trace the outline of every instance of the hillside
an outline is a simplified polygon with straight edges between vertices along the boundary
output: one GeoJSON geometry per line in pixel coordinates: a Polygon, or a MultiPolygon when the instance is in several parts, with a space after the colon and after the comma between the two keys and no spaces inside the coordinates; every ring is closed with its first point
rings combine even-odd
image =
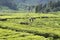
{"type": "Polygon", "coordinates": [[[60,11],[60,7],[59,4],[60,6],[60,1],[58,0],[53,0],[55,1],[51,0],[0,0],[0,6],[3,6],[1,7],[3,8],[0,7],[0,11],[2,9],[5,7],[6,7],[5,10],[7,8],[13,10],[26,11],[27,13],[27,11],[31,12],[35,12],[35,11],[40,12],[50,12],[54,11],[52,12],[56,11],[60,11]],[[53,6],[55,2],[56,5],[54,7],[52,6],[48,6],[52,4],[53,6]],[[38,8],[37,6],[38,6],[39,6],[38,8]],[[36,6],[37,8],[36,10],[36,6]],[[50,2],[51,2],[51,3],[50,4],[50,2]],[[57,7],[56,8],[56,6],[57,6],[57,7]],[[52,7],[53,7],[53,8],[52,9],[52,7]],[[48,10],[49,11],[47,11],[47,10],[48,10]]]}
{"type": "Polygon", "coordinates": [[[60,40],[60,0],[0,0],[0,40],[60,40]]]}
{"type": "Polygon", "coordinates": [[[60,40],[60,12],[54,12],[54,14],[52,13],[47,13],[45,14],[41,13],[43,14],[35,13],[24,13],[26,14],[22,13],[3,13],[5,14],[1,13],[0,14],[0,40],[60,40]],[[31,20],[30,21],[30,19],[31,19],[31,20]],[[32,21],[32,19],[33,19],[33,20],[32,21]]]}

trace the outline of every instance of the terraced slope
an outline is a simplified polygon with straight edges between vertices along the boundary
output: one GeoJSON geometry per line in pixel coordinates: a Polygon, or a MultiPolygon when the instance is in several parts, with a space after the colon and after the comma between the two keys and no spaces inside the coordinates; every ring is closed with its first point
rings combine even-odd
{"type": "Polygon", "coordinates": [[[18,14],[9,14],[11,15],[5,14],[6,15],[0,14],[1,15],[0,18],[0,40],[60,40],[60,15],[59,17],[60,14],[33,14],[35,13],[31,14],[22,14],[16,13],[18,14]],[[31,20],[30,21],[30,19],[31,19],[31,20]]]}

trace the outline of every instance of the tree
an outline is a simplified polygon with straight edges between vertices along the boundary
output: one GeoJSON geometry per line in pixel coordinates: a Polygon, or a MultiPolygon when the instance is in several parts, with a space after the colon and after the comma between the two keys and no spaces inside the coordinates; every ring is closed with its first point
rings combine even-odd
{"type": "Polygon", "coordinates": [[[37,5],[35,9],[35,13],[41,12],[40,11],[42,8],[42,4],[38,4],[40,5],[37,5]]]}

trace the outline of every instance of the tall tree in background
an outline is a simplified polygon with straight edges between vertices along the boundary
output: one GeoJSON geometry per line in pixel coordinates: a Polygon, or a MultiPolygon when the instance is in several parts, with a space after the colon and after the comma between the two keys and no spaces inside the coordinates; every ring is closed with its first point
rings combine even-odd
{"type": "Polygon", "coordinates": [[[40,11],[42,8],[42,4],[40,4],[36,6],[35,9],[35,13],[41,12],[40,11]]]}
{"type": "Polygon", "coordinates": [[[60,11],[60,1],[55,2],[57,1],[49,1],[47,4],[43,5],[42,4],[37,6],[36,7],[36,13],[39,12],[53,12],[60,11]]]}

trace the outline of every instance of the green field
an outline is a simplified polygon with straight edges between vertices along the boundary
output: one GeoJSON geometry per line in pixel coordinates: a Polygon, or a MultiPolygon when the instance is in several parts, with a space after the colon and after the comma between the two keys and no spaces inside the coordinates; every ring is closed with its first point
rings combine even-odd
{"type": "Polygon", "coordinates": [[[60,40],[60,12],[53,12],[51,13],[0,13],[0,40],[60,40]],[[30,19],[31,19],[31,20],[30,21],[30,19]]]}

